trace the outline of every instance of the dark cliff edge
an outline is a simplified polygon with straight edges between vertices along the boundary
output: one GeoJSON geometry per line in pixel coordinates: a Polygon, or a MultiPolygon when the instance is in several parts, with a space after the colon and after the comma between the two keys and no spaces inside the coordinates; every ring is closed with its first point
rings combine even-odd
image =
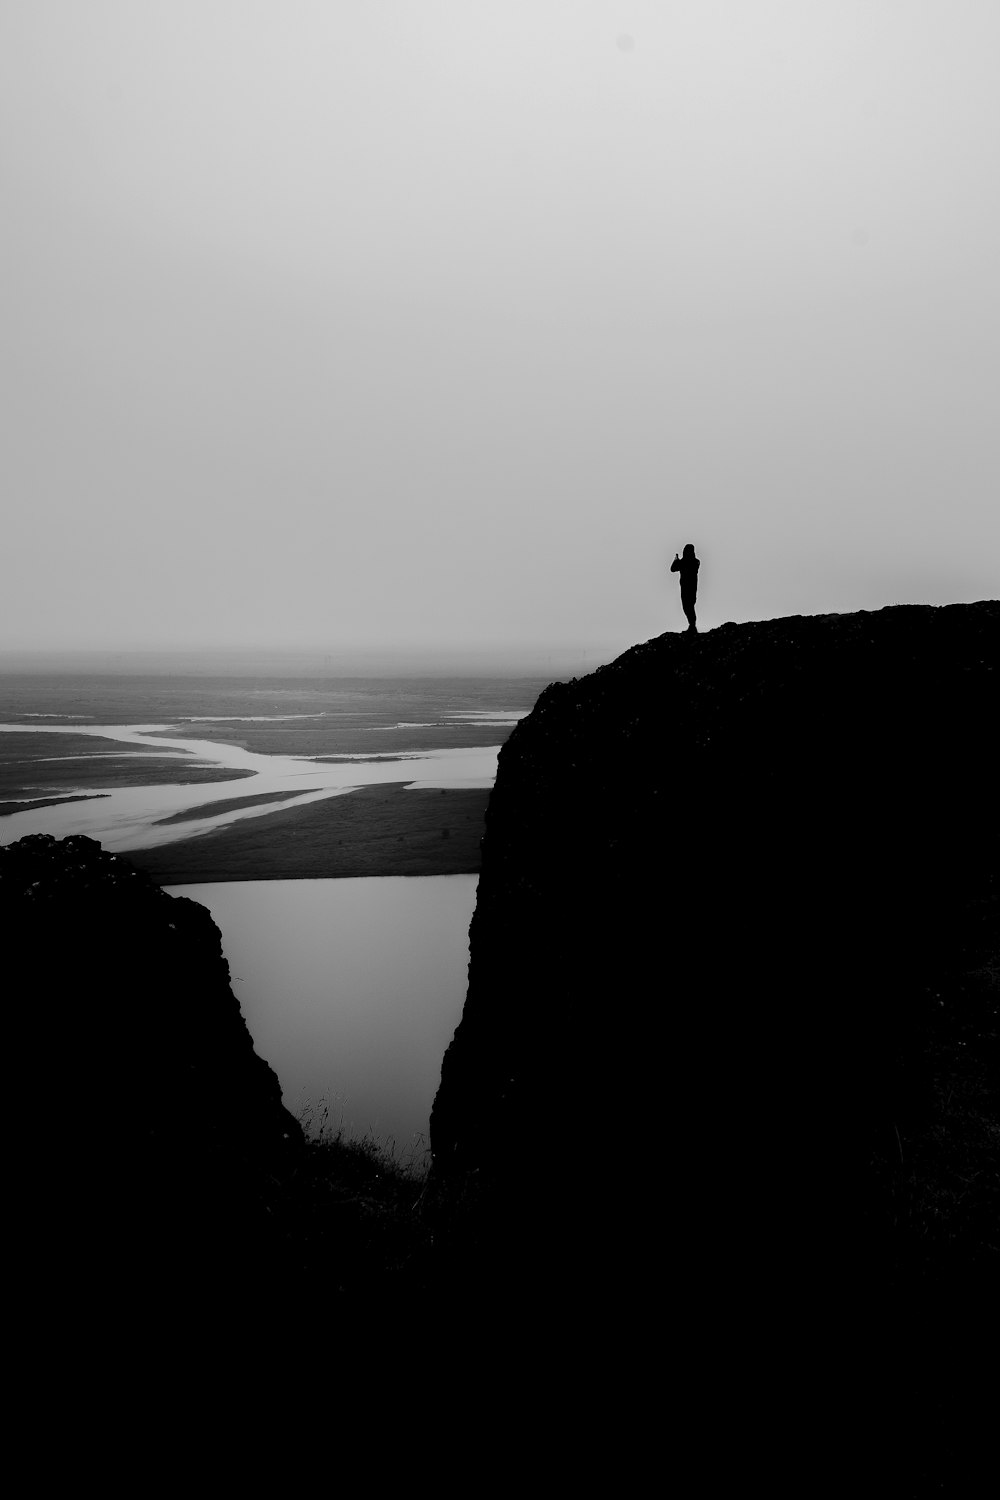
{"type": "Polygon", "coordinates": [[[504,745],[487,815],[466,1002],[433,1105],[431,1180],[380,1197],[383,1171],[316,1153],[282,1105],[277,1077],[253,1051],[211,916],[86,839],[29,838],[0,851],[0,889],[19,1272],[12,1281],[32,1334],[27,1381],[44,1394],[58,1378],[82,1399],[99,1354],[116,1350],[116,1401],[132,1384],[140,1406],[183,1365],[183,1394],[160,1393],[168,1428],[195,1381],[212,1413],[220,1380],[265,1379],[273,1411],[301,1402],[304,1376],[329,1360],[366,1347],[388,1386],[400,1369],[426,1365],[429,1406],[497,1452],[578,1474],[646,1484],[649,1460],[697,1473],[709,1493],[759,1479],[773,1494],[979,1494],[955,1480],[988,1423],[998,1249],[996,694],[1000,603],[774,620],[652,640],[581,680],[550,686],[504,745]]]}
{"type": "Polygon", "coordinates": [[[996,713],[1000,604],[988,602],[730,624],[700,636],[663,635],[582,679],[549,687],[503,748],[488,810],[464,1015],[445,1057],[431,1122],[432,1188],[470,1298],[484,1287],[538,1324],[560,1315],[583,1333],[629,1328],[681,1364],[705,1400],[728,1378],[741,1382],[758,1430],[771,1431],[759,1382],[794,1422],[817,1406],[848,1433],[859,1373],[876,1367],[886,1422],[904,1347],[924,1360],[958,1329],[978,1329],[997,1274],[996,1103],[987,1063],[997,1026],[996,713]],[[770,1385],[771,1360],[783,1363],[785,1382],[770,1385]]]}
{"type": "Polygon", "coordinates": [[[18,1143],[12,1157],[24,1192],[17,1230],[38,1300],[36,1317],[58,1305],[67,1324],[92,1315],[108,1329],[130,1319],[149,1333],[150,1319],[243,1296],[267,1262],[271,1206],[302,1145],[302,1128],[282,1105],[279,1080],[255,1051],[231,984],[219,932],[204,906],[160,891],[146,876],[87,837],[32,836],[0,850],[0,893],[9,1056],[16,1060],[18,1143]]]}

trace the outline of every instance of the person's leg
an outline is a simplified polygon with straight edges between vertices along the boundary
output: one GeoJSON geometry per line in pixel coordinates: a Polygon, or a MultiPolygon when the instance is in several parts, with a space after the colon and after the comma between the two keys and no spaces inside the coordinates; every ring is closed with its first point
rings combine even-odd
{"type": "Polygon", "coordinates": [[[697,632],[695,608],[695,596],[682,593],[682,608],[689,622],[689,630],[697,632]]]}

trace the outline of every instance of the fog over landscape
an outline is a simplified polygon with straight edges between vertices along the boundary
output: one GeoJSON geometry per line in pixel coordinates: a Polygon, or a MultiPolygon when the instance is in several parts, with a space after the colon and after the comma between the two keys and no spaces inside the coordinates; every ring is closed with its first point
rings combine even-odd
{"type": "Polygon", "coordinates": [[[463,1494],[530,1473],[562,1475],[570,1488],[642,1494],[664,1454],[727,1497],[762,1474],[770,1497],[977,1495],[997,1445],[983,1362],[997,1280],[996,684],[1000,639],[1000,0],[0,0],[0,902],[15,1110],[13,1219],[21,1428],[59,1434],[43,1464],[205,1468],[261,1479],[276,1456],[413,1467],[412,1441],[385,1438],[383,1386],[418,1403],[463,1494]],[[649,1349],[667,1342],[682,1381],[650,1375],[649,1349]],[[329,1454],[330,1369],[348,1438],[329,1454]]]}
{"type": "Polygon", "coordinates": [[[702,559],[699,623],[995,596],[1000,568],[997,395],[1000,96],[995,84],[1000,12],[989,0],[724,0],[717,4],[598,0],[281,1],[8,0],[0,12],[3,481],[7,565],[0,605],[2,650],[164,650],[593,652],[601,659],[683,622],[669,560],[690,540],[702,559]]]}

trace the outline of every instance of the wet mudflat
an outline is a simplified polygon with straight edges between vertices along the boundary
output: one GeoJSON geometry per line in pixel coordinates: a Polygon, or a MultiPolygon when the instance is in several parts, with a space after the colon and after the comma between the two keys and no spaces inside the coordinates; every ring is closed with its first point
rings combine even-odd
{"type": "Polygon", "coordinates": [[[150,872],[165,880],[453,873],[475,871],[485,795],[493,784],[499,747],[530,705],[539,684],[531,680],[352,681],[332,683],[179,682],[95,680],[88,698],[79,685],[3,679],[0,696],[7,717],[0,720],[0,793],[7,792],[0,820],[0,840],[6,843],[30,833],[85,834],[112,851],[147,856],[150,872]],[[391,788],[395,794],[372,798],[331,823],[329,803],[359,791],[391,788]],[[444,800],[406,803],[395,793],[444,792],[444,800]],[[158,721],[123,717],[127,710],[169,710],[158,721]],[[181,844],[179,863],[152,857],[157,849],[181,844]],[[198,786],[213,781],[215,796],[206,798],[198,786]]]}
{"type": "Polygon", "coordinates": [[[184,838],[158,847],[135,850],[128,857],[161,884],[224,881],[470,874],[478,873],[488,789],[407,788],[403,783],[360,787],[346,795],[244,819],[206,837],[184,838]]]}

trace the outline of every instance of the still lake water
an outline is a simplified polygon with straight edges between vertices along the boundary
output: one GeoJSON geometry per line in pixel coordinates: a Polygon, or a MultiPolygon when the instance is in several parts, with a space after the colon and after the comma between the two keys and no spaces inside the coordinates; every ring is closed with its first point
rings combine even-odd
{"type": "Polygon", "coordinates": [[[441,1060],[461,1016],[467,983],[468,931],[476,900],[477,876],[451,876],[237,882],[167,887],[169,894],[190,897],[209,909],[222,934],[233,983],[257,1051],[278,1074],[286,1106],[298,1117],[307,1109],[315,1120],[328,1105],[330,1126],[352,1136],[372,1135],[406,1160],[429,1146],[429,1113],[440,1079],[441,1060]]]}

